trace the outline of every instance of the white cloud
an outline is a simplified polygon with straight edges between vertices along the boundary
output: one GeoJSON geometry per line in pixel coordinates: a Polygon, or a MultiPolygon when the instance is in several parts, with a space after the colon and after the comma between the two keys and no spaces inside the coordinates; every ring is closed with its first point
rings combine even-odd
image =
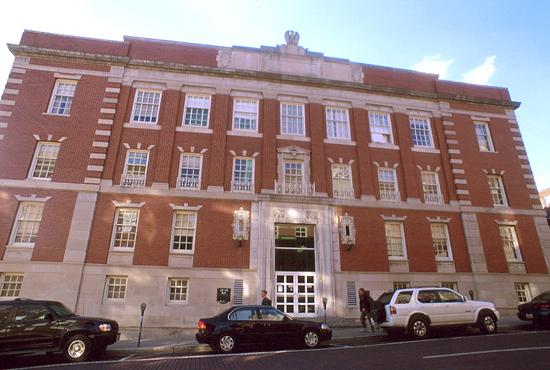
{"type": "Polygon", "coordinates": [[[441,79],[448,77],[447,73],[450,66],[454,61],[454,59],[444,60],[441,59],[441,55],[434,55],[432,56],[426,56],[418,63],[413,65],[412,67],[414,70],[422,72],[438,74],[441,79]]]}
{"type": "Polygon", "coordinates": [[[488,83],[490,79],[496,70],[495,64],[494,66],[496,56],[490,56],[485,58],[484,62],[463,75],[464,82],[484,85],[488,83]]]}
{"type": "Polygon", "coordinates": [[[538,189],[539,190],[543,190],[549,188],[550,188],[550,173],[541,173],[543,174],[537,173],[539,174],[535,174],[535,179],[538,189]]]}

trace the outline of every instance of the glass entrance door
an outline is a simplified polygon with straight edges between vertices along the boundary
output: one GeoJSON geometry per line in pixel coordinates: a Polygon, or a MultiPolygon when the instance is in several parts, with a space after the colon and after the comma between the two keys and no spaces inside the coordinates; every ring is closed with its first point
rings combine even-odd
{"type": "Polygon", "coordinates": [[[294,316],[315,316],[316,310],[316,303],[315,242],[314,237],[315,227],[311,225],[293,224],[275,224],[275,255],[276,285],[276,307],[284,312],[294,316]]]}

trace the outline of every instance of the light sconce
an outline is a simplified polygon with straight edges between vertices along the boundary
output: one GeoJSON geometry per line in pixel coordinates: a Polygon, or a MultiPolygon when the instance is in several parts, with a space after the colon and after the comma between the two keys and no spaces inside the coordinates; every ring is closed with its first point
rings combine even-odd
{"type": "Polygon", "coordinates": [[[340,240],[342,244],[346,246],[347,250],[350,250],[352,246],[356,243],[356,230],[354,222],[354,218],[346,213],[346,214],[340,217],[340,240]]]}
{"type": "Polygon", "coordinates": [[[240,247],[243,241],[249,239],[249,232],[250,228],[249,217],[249,211],[243,209],[241,206],[238,210],[234,211],[234,220],[232,225],[233,231],[233,239],[238,241],[240,247]]]}

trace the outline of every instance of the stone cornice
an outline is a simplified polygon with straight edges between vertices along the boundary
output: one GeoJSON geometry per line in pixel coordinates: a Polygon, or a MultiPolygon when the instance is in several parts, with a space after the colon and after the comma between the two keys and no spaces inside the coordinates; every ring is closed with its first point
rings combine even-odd
{"type": "Polygon", "coordinates": [[[15,56],[36,56],[53,59],[86,61],[100,64],[119,65],[149,69],[191,73],[224,77],[236,77],[246,79],[265,80],[280,83],[296,84],[324,88],[332,88],[382,94],[403,96],[413,98],[436,100],[444,100],[500,106],[516,109],[520,106],[521,102],[449,94],[445,93],[434,93],[415,90],[351,82],[292,75],[275,73],[192,65],[147,60],[133,59],[127,57],[43,48],[33,47],[24,45],[8,44],[9,49],[15,56]]]}

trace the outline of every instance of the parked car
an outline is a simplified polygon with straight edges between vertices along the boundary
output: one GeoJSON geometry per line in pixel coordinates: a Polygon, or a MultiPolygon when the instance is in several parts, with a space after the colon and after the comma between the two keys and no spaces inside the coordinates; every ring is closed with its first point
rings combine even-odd
{"type": "Polygon", "coordinates": [[[409,288],[383,293],[374,304],[375,308],[373,314],[374,318],[387,333],[393,337],[398,336],[403,333],[409,334],[419,339],[427,337],[432,327],[461,327],[470,326],[477,327],[485,334],[491,334],[497,332],[497,322],[499,318],[499,314],[493,303],[471,300],[448,288],[436,287],[423,287],[419,288],[409,288]]]}
{"type": "Polygon", "coordinates": [[[518,305],[518,311],[517,315],[519,319],[527,321],[531,321],[535,326],[539,326],[550,323],[550,290],[539,295],[533,299],[529,302],[518,305]]]}
{"type": "Polygon", "coordinates": [[[25,299],[17,299],[10,301],[0,301],[0,355],[9,355],[62,352],[66,360],[70,362],[81,362],[86,360],[92,353],[99,354],[105,351],[107,346],[116,342],[119,336],[118,325],[116,321],[99,318],[82,317],[75,314],[60,302],[25,299]]]}
{"type": "Polygon", "coordinates": [[[332,336],[332,330],[324,323],[293,319],[275,308],[266,306],[235,306],[212,318],[200,319],[198,323],[198,332],[195,337],[199,343],[208,344],[217,351],[223,353],[229,353],[235,351],[238,346],[251,344],[292,343],[308,348],[318,347],[321,341],[330,340],[332,336]]]}

